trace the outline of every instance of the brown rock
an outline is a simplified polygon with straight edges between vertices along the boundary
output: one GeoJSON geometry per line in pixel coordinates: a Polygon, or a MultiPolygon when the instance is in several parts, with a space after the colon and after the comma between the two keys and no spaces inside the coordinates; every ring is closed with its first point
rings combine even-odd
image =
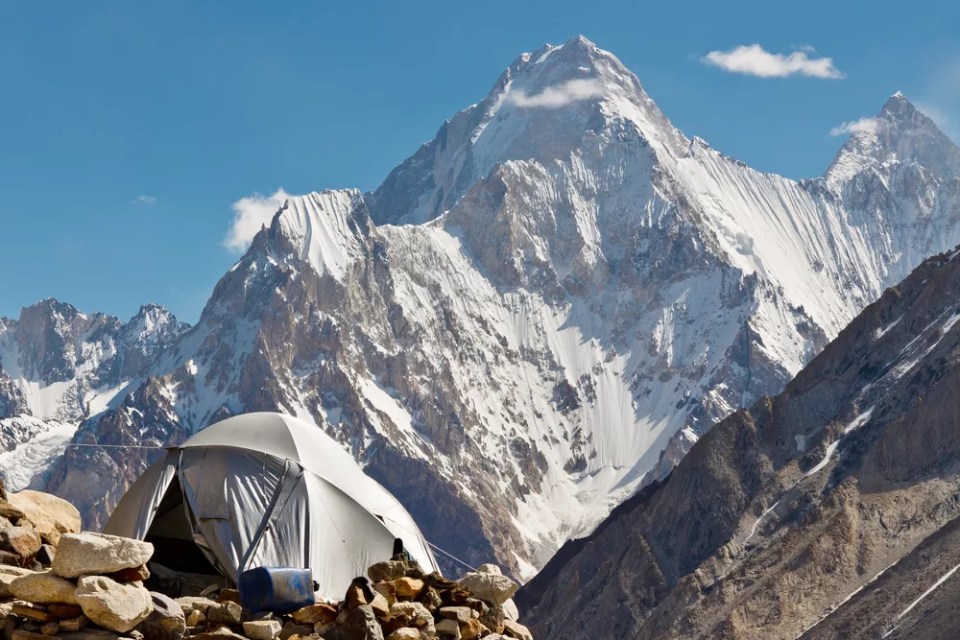
{"type": "Polygon", "coordinates": [[[419,600],[428,610],[435,611],[442,606],[443,602],[437,589],[428,586],[420,596],[419,600]]]}
{"type": "Polygon", "coordinates": [[[490,607],[478,617],[480,622],[494,633],[502,634],[504,630],[504,624],[505,616],[502,607],[496,605],[490,607]]]}
{"type": "Polygon", "coordinates": [[[366,590],[360,585],[356,584],[352,584],[347,590],[344,599],[344,601],[346,608],[351,609],[362,605],[369,604],[366,594],[366,590]]]}
{"type": "Polygon", "coordinates": [[[44,608],[26,603],[15,603],[12,609],[13,615],[43,623],[50,622],[56,618],[44,608]]]}
{"type": "Polygon", "coordinates": [[[389,582],[394,586],[398,598],[414,598],[422,592],[425,586],[424,580],[416,578],[404,577],[389,582]]]}
{"type": "Polygon", "coordinates": [[[388,561],[375,564],[368,568],[367,574],[371,581],[375,583],[395,580],[406,576],[407,566],[405,562],[399,561],[388,561]]]}
{"type": "Polygon", "coordinates": [[[15,554],[22,559],[33,558],[40,549],[42,543],[38,534],[23,527],[16,526],[0,530],[0,548],[15,554]]]}
{"type": "Polygon", "coordinates": [[[174,599],[181,608],[185,614],[189,614],[194,611],[199,611],[205,615],[209,608],[218,604],[218,603],[213,600],[203,597],[188,597],[190,596],[174,599]]]}
{"type": "Polygon", "coordinates": [[[410,627],[403,627],[394,631],[387,636],[385,640],[420,640],[421,634],[418,629],[410,627]]]}
{"type": "Polygon", "coordinates": [[[142,582],[148,579],[151,575],[149,570],[146,565],[141,565],[137,567],[126,568],[110,573],[104,575],[117,582],[123,583],[136,582],[142,582]]]}
{"type": "Polygon", "coordinates": [[[32,570],[16,566],[11,566],[0,564],[0,598],[8,598],[12,596],[9,590],[9,585],[16,579],[23,576],[33,574],[32,570]]]}
{"type": "Polygon", "coordinates": [[[193,636],[194,640],[248,640],[243,636],[236,633],[226,627],[220,627],[212,631],[201,633],[195,636],[193,636]]]}
{"type": "Polygon", "coordinates": [[[9,586],[10,593],[18,599],[37,604],[46,604],[55,603],[71,605],[78,605],[75,593],[76,585],[72,582],[48,572],[34,573],[20,577],[12,581],[9,586]]]}
{"type": "Polygon", "coordinates": [[[211,624],[226,625],[232,627],[240,627],[242,621],[243,609],[237,602],[227,601],[210,606],[206,613],[207,618],[211,624]]]}
{"type": "Polygon", "coordinates": [[[220,590],[217,598],[220,603],[228,601],[233,602],[240,604],[241,603],[240,594],[238,590],[229,588],[224,588],[220,590]]]}
{"type": "Polygon", "coordinates": [[[296,622],[303,624],[315,625],[319,623],[329,623],[334,621],[337,616],[337,608],[324,602],[304,607],[292,613],[291,616],[296,622]]]}
{"type": "Polygon", "coordinates": [[[460,624],[454,620],[449,619],[445,619],[436,623],[435,627],[436,631],[436,634],[442,638],[453,638],[456,640],[461,639],[460,624]]]}
{"type": "Polygon", "coordinates": [[[332,628],[327,633],[326,640],[384,640],[383,632],[371,607],[367,605],[361,605],[353,609],[346,610],[346,615],[342,624],[332,628]]]}
{"type": "Polygon", "coordinates": [[[66,632],[76,632],[82,630],[89,623],[89,619],[82,615],[77,616],[59,621],[61,631],[66,632]]]}
{"type": "Polygon", "coordinates": [[[370,603],[370,606],[378,618],[385,618],[389,613],[390,609],[390,605],[385,597],[379,593],[375,593],[370,603]]]}
{"type": "Polygon", "coordinates": [[[16,629],[12,634],[12,640],[59,640],[56,636],[33,632],[23,629],[16,629]]]}
{"type": "Polygon", "coordinates": [[[477,640],[490,632],[489,631],[481,622],[473,617],[464,623],[460,623],[460,632],[462,640],[477,640]]]}
{"type": "Polygon", "coordinates": [[[181,640],[186,634],[186,623],[184,613],[177,602],[165,595],[154,592],[150,593],[153,606],[153,610],[147,619],[140,623],[136,629],[144,635],[145,640],[181,640]]]}
{"type": "Polygon", "coordinates": [[[454,606],[465,605],[471,597],[471,592],[461,587],[456,587],[453,589],[440,591],[441,599],[444,606],[454,606]]]}
{"type": "Polygon", "coordinates": [[[196,628],[206,623],[207,619],[202,610],[194,609],[186,614],[186,623],[189,628],[196,628]]]}
{"type": "Polygon", "coordinates": [[[2,517],[14,524],[18,522],[25,517],[25,513],[13,505],[6,501],[0,502],[0,517],[2,517]]]}
{"type": "Polygon", "coordinates": [[[288,640],[294,636],[301,636],[305,637],[311,635],[313,632],[313,625],[298,624],[293,622],[287,622],[283,627],[278,637],[282,640],[288,640]]]}
{"type": "Polygon", "coordinates": [[[43,625],[40,630],[41,634],[53,636],[59,633],[60,626],[58,621],[53,621],[43,625]]]}
{"type": "Polygon", "coordinates": [[[54,545],[58,544],[62,534],[69,533],[78,533],[81,529],[81,520],[79,512],[72,504],[56,496],[42,492],[30,490],[24,490],[17,493],[11,493],[8,497],[9,503],[19,511],[25,519],[31,523],[43,541],[54,545]]]}
{"type": "Polygon", "coordinates": [[[72,618],[80,616],[82,612],[80,607],[76,605],[57,603],[52,603],[47,605],[48,611],[59,619],[72,618]]]}

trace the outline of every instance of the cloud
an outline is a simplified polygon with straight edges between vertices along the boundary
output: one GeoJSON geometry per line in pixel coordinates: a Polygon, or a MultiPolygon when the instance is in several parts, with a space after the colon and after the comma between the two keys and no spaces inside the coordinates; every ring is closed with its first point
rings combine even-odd
{"type": "Polygon", "coordinates": [[[274,194],[267,196],[257,193],[240,199],[232,204],[233,214],[233,219],[223,242],[224,246],[232,251],[241,252],[247,248],[256,234],[263,225],[270,223],[274,215],[290,196],[280,187],[274,194]]]}
{"type": "Polygon", "coordinates": [[[807,46],[803,50],[795,51],[787,55],[767,52],[758,44],[737,46],[729,51],[711,51],[701,60],[706,64],[717,67],[729,72],[755,76],[763,78],[779,78],[797,75],[826,79],[839,79],[846,76],[834,66],[832,58],[825,57],[815,58],[809,56],[813,51],[807,46]]]}
{"type": "Polygon", "coordinates": [[[521,108],[536,108],[557,109],[575,102],[600,96],[602,92],[600,83],[594,79],[573,79],[555,86],[548,87],[538,94],[529,95],[521,90],[512,91],[506,96],[506,101],[521,108]]]}
{"type": "Polygon", "coordinates": [[[148,195],[140,195],[130,201],[132,204],[137,205],[150,206],[156,204],[157,200],[156,197],[148,195]]]}
{"type": "Polygon", "coordinates": [[[876,118],[865,117],[854,121],[843,122],[839,125],[832,128],[830,132],[830,136],[840,136],[853,134],[863,132],[876,132],[880,122],[876,118]]]}

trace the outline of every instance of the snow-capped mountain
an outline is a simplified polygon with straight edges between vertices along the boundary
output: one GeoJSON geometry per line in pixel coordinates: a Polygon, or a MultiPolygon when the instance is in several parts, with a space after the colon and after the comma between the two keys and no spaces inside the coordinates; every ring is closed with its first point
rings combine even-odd
{"type": "Polygon", "coordinates": [[[8,487],[19,488],[28,485],[35,474],[47,468],[51,459],[70,440],[83,418],[102,412],[122,388],[140,375],[168,344],[172,344],[188,328],[161,306],[145,305],[126,323],[101,313],[85,314],[68,304],[48,299],[22,310],[18,320],[0,318],[0,469],[5,473],[8,487]]]}
{"type": "Polygon", "coordinates": [[[766,399],[723,420],[700,440],[666,480],[646,488],[616,509],[588,538],[569,543],[517,597],[536,635],[554,638],[791,638],[801,639],[956,638],[960,625],[955,613],[960,591],[960,471],[960,260],[959,249],[930,259],[864,311],[776,397],[766,399]]]}
{"type": "MultiPolygon", "coordinates": [[[[765,395],[774,394],[864,307],[924,257],[960,242],[960,170],[955,147],[903,98],[895,95],[881,112],[874,138],[852,137],[824,178],[799,182],[760,173],[677,131],[618,59],[581,38],[523,55],[502,75],[486,98],[452,118],[374,192],[326,191],[291,198],[216,287],[199,320],[103,411],[84,421],[75,437],[83,443],[173,443],[219,418],[239,411],[282,410],[318,422],[403,501],[432,541],[475,563],[494,556],[518,575],[530,576],[567,537],[586,531],[643,483],[662,476],[714,422],[765,395]]],[[[80,504],[95,526],[151,458],[143,450],[76,448],[55,464],[48,487],[80,504]]]]}

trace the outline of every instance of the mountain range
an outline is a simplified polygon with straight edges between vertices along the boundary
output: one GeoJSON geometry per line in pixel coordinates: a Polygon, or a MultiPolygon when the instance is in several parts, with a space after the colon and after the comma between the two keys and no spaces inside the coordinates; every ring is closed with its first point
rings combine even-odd
{"type": "Polygon", "coordinates": [[[849,138],[822,177],[799,181],[757,171],[676,129],[616,57],[581,37],[521,55],[500,77],[486,97],[444,123],[434,138],[392,171],[375,191],[323,191],[289,198],[215,287],[196,324],[190,328],[153,306],[126,324],[49,300],[25,310],[18,320],[0,320],[1,465],[9,476],[30,460],[30,481],[76,502],[90,527],[101,525],[121,494],[163,447],[231,414],[277,409],[313,421],[334,437],[406,505],[430,540],[474,565],[494,558],[519,578],[530,578],[566,540],[585,534],[639,488],[656,486],[714,424],[739,409],[776,394],[857,315],[926,258],[960,244],[960,150],[900,93],[889,98],[871,124],[849,138]]]}

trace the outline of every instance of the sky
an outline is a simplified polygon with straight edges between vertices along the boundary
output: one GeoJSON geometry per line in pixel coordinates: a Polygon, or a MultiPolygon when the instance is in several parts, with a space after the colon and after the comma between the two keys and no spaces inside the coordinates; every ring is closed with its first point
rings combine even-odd
{"type": "Polygon", "coordinates": [[[160,302],[186,321],[195,322],[218,279],[241,254],[244,238],[236,236],[235,215],[263,203],[256,194],[302,193],[325,188],[374,189],[391,169],[433,136],[444,120],[485,96],[499,75],[520,53],[582,34],[619,57],[678,128],[759,169],[797,178],[821,175],[856,122],[877,113],[889,96],[898,90],[930,114],[956,142],[960,136],[960,4],[948,0],[903,2],[609,2],[605,1],[365,2],[63,2],[0,3],[0,316],[16,317],[22,307],[52,296],[81,308],[130,318],[144,302],[160,302]]]}

